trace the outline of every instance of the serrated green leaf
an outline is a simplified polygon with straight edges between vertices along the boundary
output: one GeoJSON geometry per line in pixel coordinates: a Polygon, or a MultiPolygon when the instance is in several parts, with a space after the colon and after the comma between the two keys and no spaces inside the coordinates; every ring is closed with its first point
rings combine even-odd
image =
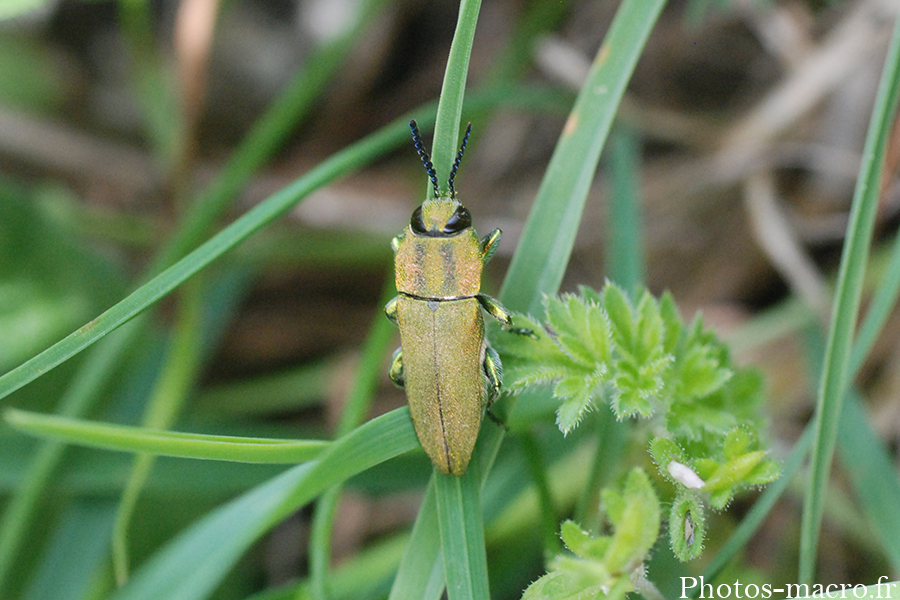
{"type": "Polygon", "coordinates": [[[715,491],[710,494],[710,504],[713,508],[720,509],[724,509],[732,498],[732,492],[731,488],[725,488],[720,490],[715,491]]]}
{"type": "Polygon", "coordinates": [[[720,464],[714,473],[706,480],[707,482],[705,489],[709,491],[728,488],[741,484],[750,472],[755,468],[758,463],[764,459],[765,453],[759,450],[757,451],[749,452],[728,460],[724,464],[720,464]]]}
{"type": "MultiPolygon", "coordinates": [[[[544,303],[549,324],[557,334],[557,342],[562,350],[570,357],[581,364],[593,366],[597,359],[584,341],[587,331],[587,322],[585,318],[571,312],[571,303],[565,298],[548,297],[544,303]]],[[[578,306],[578,302],[573,303],[578,306]]]]}
{"type": "Polygon", "coordinates": [[[709,480],[719,467],[719,463],[712,459],[701,458],[694,461],[694,469],[702,479],[709,480]]]}
{"type": "Polygon", "coordinates": [[[578,571],[574,574],[568,570],[555,570],[543,576],[529,586],[523,595],[522,600],[594,600],[600,598],[612,599],[613,598],[625,598],[625,590],[615,596],[605,595],[606,585],[585,585],[585,579],[591,580],[586,576],[577,577],[578,571]]]}
{"type": "Polygon", "coordinates": [[[609,536],[603,536],[596,538],[591,536],[576,523],[570,520],[565,520],[561,526],[560,533],[562,539],[568,549],[581,558],[601,561],[609,543],[609,536]]]}
{"type": "Polygon", "coordinates": [[[698,345],[688,348],[684,355],[679,373],[680,377],[679,392],[685,395],[698,398],[702,398],[720,389],[731,377],[733,371],[722,366],[713,348],[706,345],[698,345]]]}
{"type": "Polygon", "coordinates": [[[602,297],[598,291],[588,286],[583,285],[579,285],[578,288],[580,296],[592,304],[598,305],[602,304],[602,297]]]}
{"type": "Polygon", "coordinates": [[[641,362],[649,361],[663,354],[661,344],[663,337],[663,324],[656,301],[646,290],[642,295],[636,310],[638,316],[635,331],[636,331],[634,351],[636,359],[641,362]]]}
{"type": "Polygon", "coordinates": [[[634,468],[627,476],[621,497],[624,507],[619,510],[618,518],[613,521],[616,528],[605,557],[605,563],[610,572],[615,573],[634,568],[642,562],[658,537],[661,517],[658,498],[645,472],[639,468],[634,468]]]}
{"type": "Polygon", "coordinates": [[[611,337],[609,319],[602,307],[597,304],[591,304],[587,310],[587,332],[590,345],[593,353],[597,361],[607,365],[611,362],[611,351],[610,349],[611,337]]]}
{"type": "Polygon", "coordinates": [[[584,377],[579,377],[567,377],[560,379],[554,389],[554,395],[558,398],[563,399],[583,395],[585,394],[586,380],[584,377]]]}
{"type": "Polygon", "coordinates": [[[665,334],[663,344],[664,352],[674,354],[676,348],[682,332],[682,322],[674,298],[670,292],[666,291],[662,296],[659,302],[660,315],[663,322],[665,334]]]}
{"type": "Polygon", "coordinates": [[[723,447],[723,452],[726,459],[730,460],[736,458],[749,450],[752,438],[749,432],[741,427],[730,432],[726,437],[723,447]]]}
{"type": "Polygon", "coordinates": [[[650,448],[651,456],[659,468],[661,474],[669,477],[665,467],[673,460],[686,465],[687,460],[684,456],[684,451],[675,442],[670,439],[662,437],[656,437],[651,441],[650,448]]]}
{"type": "Polygon", "coordinates": [[[631,306],[624,294],[616,285],[607,282],[603,293],[604,306],[610,322],[612,337],[620,352],[630,352],[634,344],[633,327],[633,314],[631,306]]]}
{"type": "Polygon", "coordinates": [[[781,474],[781,466],[777,462],[770,460],[764,460],[755,466],[746,476],[744,480],[747,484],[754,485],[761,485],[776,480],[781,474]]]}
{"type": "Polygon", "coordinates": [[[585,392],[567,400],[561,405],[557,412],[557,424],[560,430],[565,436],[575,427],[576,427],[587,410],[589,410],[592,406],[590,394],[585,392]]]}

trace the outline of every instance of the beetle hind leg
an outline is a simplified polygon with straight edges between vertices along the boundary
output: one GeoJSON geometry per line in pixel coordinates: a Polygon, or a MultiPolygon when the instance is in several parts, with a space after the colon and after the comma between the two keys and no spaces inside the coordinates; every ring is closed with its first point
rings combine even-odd
{"type": "Polygon", "coordinates": [[[389,371],[389,376],[395,385],[401,388],[405,387],[405,377],[402,359],[402,348],[398,348],[393,355],[389,371]]]}
{"type": "Polygon", "coordinates": [[[512,314],[498,301],[484,294],[477,294],[476,297],[483,309],[494,318],[500,322],[503,329],[511,333],[532,337],[536,337],[534,333],[531,329],[513,327],[512,314]]]}
{"type": "Polygon", "coordinates": [[[498,353],[489,346],[485,346],[485,355],[483,361],[483,369],[486,379],[488,389],[487,400],[487,408],[500,396],[502,385],[502,364],[498,353]]]}

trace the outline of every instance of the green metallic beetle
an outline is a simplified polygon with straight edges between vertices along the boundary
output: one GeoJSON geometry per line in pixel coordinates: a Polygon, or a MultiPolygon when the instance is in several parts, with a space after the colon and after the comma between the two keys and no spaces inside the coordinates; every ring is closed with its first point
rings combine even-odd
{"type": "Polygon", "coordinates": [[[406,390],[412,419],[419,441],[437,469],[447,474],[462,475],[467,469],[485,410],[499,395],[502,383],[502,369],[499,356],[485,341],[482,308],[510,331],[528,335],[530,331],[513,329],[511,315],[500,303],[479,292],[482,268],[496,250],[502,233],[496,228],[480,242],[471,222],[470,212],[455,199],[454,182],[471,130],[469,124],[450,174],[446,194],[439,189],[435,171],[421,140],[415,121],[410,121],[414,143],[433,185],[435,199],[427,200],[413,212],[409,227],[391,241],[395,256],[396,286],[399,294],[385,306],[386,315],[400,328],[401,348],[395,352],[390,369],[391,380],[406,390]]]}

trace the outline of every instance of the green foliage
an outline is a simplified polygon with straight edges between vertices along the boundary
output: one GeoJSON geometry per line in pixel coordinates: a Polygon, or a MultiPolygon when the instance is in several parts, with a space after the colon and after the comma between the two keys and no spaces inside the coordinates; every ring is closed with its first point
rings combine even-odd
{"type": "Polygon", "coordinates": [[[642,469],[636,467],[628,475],[622,489],[606,489],[603,494],[603,502],[613,533],[607,536],[593,537],[572,521],[565,521],[561,528],[561,536],[566,546],[576,556],[561,554],[552,561],[550,571],[532,584],[525,592],[523,600],[553,599],[624,598],[626,593],[633,590],[632,575],[636,570],[642,573],[644,559],[658,536],[660,527],[660,505],[652,484],[642,469]]]}
{"type": "Polygon", "coordinates": [[[504,355],[507,389],[516,392],[537,384],[553,384],[553,395],[560,403],[557,413],[557,425],[567,435],[588,411],[607,400],[618,419],[637,417],[651,420],[656,437],[648,444],[659,474],[673,486],[676,499],[669,517],[672,547],[682,561],[699,556],[705,530],[704,497],[714,509],[722,509],[739,490],[773,481],[780,473],[779,465],[766,457],[766,450],[759,444],[759,433],[764,423],[759,412],[763,386],[758,373],[732,365],[727,347],[705,328],[699,316],[689,326],[684,323],[670,294],[658,300],[644,290],[634,303],[619,287],[609,282],[599,293],[583,287],[579,296],[545,297],[543,321],[517,314],[515,322],[536,332],[533,338],[502,334],[494,343],[504,355]]]}

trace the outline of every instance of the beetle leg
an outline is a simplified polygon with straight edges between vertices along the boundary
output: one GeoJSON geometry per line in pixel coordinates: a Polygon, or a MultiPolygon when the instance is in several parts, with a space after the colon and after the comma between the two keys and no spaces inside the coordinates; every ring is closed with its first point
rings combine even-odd
{"type": "Polygon", "coordinates": [[[391,244],[392,249],[395,254],[398,250],[401,242],[404,237],[405,231],[392,239],[391,244]]]}
{"type": "Polygon", "coordinates": [[[397,309],[399,301],[399,296],[396,296],[387,303],[384,308],[385,313],[388,319],[397,325],[397,309]]]}
{"type": "Polygon", "coordinates": [[[513,327],[512,315],[505,307],[496,300],[484,294],[477,294],[476,297],[482,307],[493,317],[498,320],[506,331],[520,335],[535,337],[534,332],[530,329],[513,327]]]}
{"type": "Polygon", "coordinates": [[[488,409],[499,396],[502,388],[502,364],[498,354],[491,346],[486,346],[483,362],[483,370],[486,377],[489,391],[488,394],[487,405],[488,409]]]}
{"type": "Polygon", "coordinates": [[[502,232],[499,228],[495,229],[489,234],[482,239],[480,244],[482,255],[482,262],[485,263],[489,261],[498,248],[502,232]]]}
{"type": "Polygon", "coordinates": [[[405,377],[402,360],[402,348],[398,348],[393,355],[389,372],[389,376],[395,385],[402,388],[405,386],[405,377]]]}

